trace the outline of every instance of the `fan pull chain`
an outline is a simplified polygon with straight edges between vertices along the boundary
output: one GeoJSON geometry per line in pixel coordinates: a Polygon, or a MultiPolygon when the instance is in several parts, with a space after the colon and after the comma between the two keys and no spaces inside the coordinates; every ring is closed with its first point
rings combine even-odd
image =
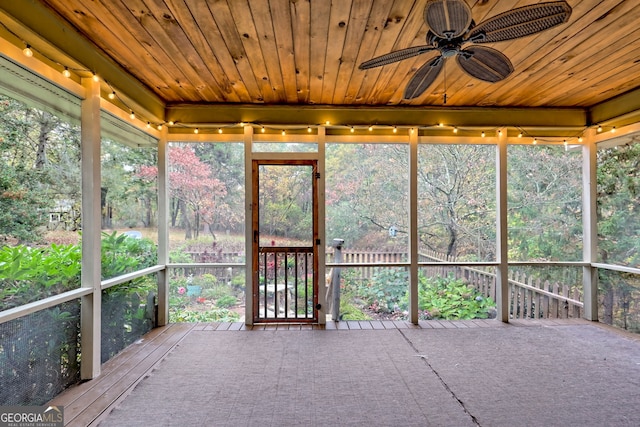
{"type": "Polygon", "coordinates": [[[443,101],[443,105],[446,105],[447,101],[447,79],[446,64],[447,62],[445,58],[444,60],[443,70],[444,72],[444,86],[443,101]]]}

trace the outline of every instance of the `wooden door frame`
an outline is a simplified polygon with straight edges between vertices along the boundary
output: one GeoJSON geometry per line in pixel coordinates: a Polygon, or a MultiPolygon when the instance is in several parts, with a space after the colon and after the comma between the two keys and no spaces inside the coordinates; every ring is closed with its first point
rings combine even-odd
{"type": "Polygon", "coordinates": [[[251,238],[251,272],[250,289],[252,302],[250,312],[244,315],[251,317],[251,324],[274,322],[318,323],[321,306],[319,298],[320,293],[319,266],[319,250],[321,242],[319,236],[319,186],[320,174],[318,170],[320,161],[316,158],[293,158],[289,155],[285,156],[257,156],[251,159],[251,192],[252,198],[251,221],[251,228],[248,234],[251,238]],[[260,251],[259,224],[259,190],[260,186],[259,179],[259,168],[262,165],[287,166],[312,166],[312,238],[311,247],[313,248],[312,273],[313,288],[312,313],[312,318],[276,318],[272,319],[260,318],[259,313],[259,255],[260,251]]]}

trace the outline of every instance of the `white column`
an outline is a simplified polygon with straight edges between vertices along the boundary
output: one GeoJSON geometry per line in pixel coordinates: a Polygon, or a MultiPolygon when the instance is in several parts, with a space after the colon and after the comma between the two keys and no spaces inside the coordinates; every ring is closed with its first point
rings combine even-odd
{"type": "Polygon", "coordinates": [[[409,311],[410,321],[414,324],[418,324],[418,243],[419,239],[418,232],[418,133],[417,129],[412,129],[409,133],[409,228],[408,232],[409,240],[410,261],[409,274],[409,311]]]}
{"type": "Polygon", "coordinates": [[[325,264],[326,260],[326,251],[327,243],[326,239],[325,210],[325,158],[326,128],[321,125],[318,129],[317,141],[318,151],[318,158],[317,171],[320,175],[317,184],[317,192],[318,210],[317,214],[318,228],[318,237],[321,243],[318,247],[318,303],[321,307],[318,313],[318,324],[326,324],[326,318],[329,313],[326,311],[327,303],[325,300],[326,296],[326,279],[325,281],[326,268],[325,264]]]}
{"type": "Polygon", "coordinates": [[[252,151],[253,129],[252,125],[244,125],[244,144],[245,166],[245,325],[253,325],[253,281],[254,273],[252,270],[253,262],[253,249],[252,244],[253,240],[252,227],[252,205],[253,201],[252,184],[252,151]]]}
{"type": "Polygon", "coordinates": [[[158,161],[157,165],[158,171],[157,178],[158,198],[158,265],[165,265],[165,269],[158,272],[158,326],[163,326],[169,324],[169,285],[167,265],[169,261],[169,179],[168,169],[169,165],[168,154],[168,144],[167,140],[168,130],[167,126],[163,126],[160,138],[158,142],[158,161]]]}
{"type": "MultiPolygon", "coordinates": [[[[597,191],[597,146],[595,142],[595,129],[589,129],[584,137],[584,144],[582,149],[583,159],[583,261],[590,263],[597,262],[597,211],[596,207],[597,191]]],[[[583,267],[583,276],[584,306],[583,317],[588,320],[598,321],[598,303],[597,299],[598,277],[598,272],[597,268],[591,266],[583,267]]]]}
{"type": "Polygon", "coordinates": [[[83,297],[81,301],[81,347],[82,351],[81,368],[81,379],[92,379],[100,374],[101,364],[101,140],[100,117],[100,85],[91,78],[82,79],[82,84],[85,89],[85,97],[81,105],[81,140],[82,210],[82,262],[81,279],[82,287],[92,289],[92,293],[83,297]]]}
{"type": "Polygon", "coordinates": [[[502,132],[498,131],[497,135],[498,141],[496,155],[496,241],[497,249],[496,251],[498,264],[496,274],[496,292],[497,318],[504,322],[508,322],[509,318],[509,293],[508,274],[507,205],[507,132],[505,128],[502,132]]]}

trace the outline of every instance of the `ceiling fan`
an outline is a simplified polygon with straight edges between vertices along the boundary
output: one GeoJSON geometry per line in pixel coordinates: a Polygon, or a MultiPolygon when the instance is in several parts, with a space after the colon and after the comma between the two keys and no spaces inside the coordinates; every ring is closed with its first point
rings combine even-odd
{"type": "Polygon", "coordinates": [[[386,65],[429,52],[438,51],[438,55],[418,69],[407,85],[403,95],[403,99],[412,99],[421,95],[436,79],[443,67],[446,58],[455,57],[458,64],[467,74],[486,82],[498,82],[509,76],[514,70],[510,60],[498,50],[478,44],[510,40],[531,35],[567,22],[572,10],[566,1],[555,1],[529,5],[513,9],[490,18],[476,25],[472,18],[471,11],[465,0],[429,0],[424,9],[424,19],[429,29],[426,36],[427,45],[417,46],[399,50],[371,59],[360,64],[359,68],[363,70],[386,65]]]}

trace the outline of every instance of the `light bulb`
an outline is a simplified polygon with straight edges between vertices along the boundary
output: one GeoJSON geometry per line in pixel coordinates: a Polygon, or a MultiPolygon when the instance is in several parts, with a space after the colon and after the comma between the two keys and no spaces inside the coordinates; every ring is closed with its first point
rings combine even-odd
{"type": "Polygon", "coordinates": [[[328,119],[325,123],[326,126],[329,126],[330,125],[330,121],[328,119]]]}
{"type": "Polygon", "coordinates": [[[502,132],[500,129],[498,132],[498,136],[502,136],[502,132]]]}
{"type": "Polygon", "coordinates": [[[261,131],[261,133],[265,133],[265,128],[266,127],[262,126],[261,131]]]}
{"type": "Polygon", "coordinates": [[[135,113],[132,111],[131,110],[130,116],[131,120],[134,120],[135,118],[135,113]]]}
{"type": "Polygon", "coordinates": [[[602,132],[602,126],[598,126],[597,131],[598,132],[602,132]]]}
{"type": "Polygon", "coordinates": [[[157,126],[157,130],[159,131],[162,130],[163,125],[162,124],[158,124],[157,126]]]}
{"type": "Polygon", "coordinates": [[[521,131],[518,135],[518,138],[522,138],[523,137],[523,133],[521,131]]]}
{"type": "Polygon", "coordinates": [[[97,74],[95,73],[94,72],[92,78],[94,82],[99,82],[99,78],[97,74]]]}
{"type": "Polygon", "coordinates": [[[615,133],[616,131],[615,125],[613,128],[612,126],[611,133],[615,133]]]}
{"type": "Polygon", "coordinates": [[[579,137],[578,140],[578,142],[582,143],[583,142],[583,138],[581,137],[579,137]]]}
{"type": "Polygon", "coordinates": [[[67,78],[70,78],[71,74],[68,68],[69,67],[64,67],[64,70],[62,71],[62,75],[67,78]]]}
{"type": "Polygon", "coordinates": [[[484,130],[481,134],[481,138],[482,136],[484,139],[485,135],[485,133],[484,130]]]}
{"type": "Polygon", "coordinates": [[[173,126],[175,123],[172,119],[170,122],[169,120],[169,125],[173,126]]]}
{"type": "Polygon", "coordinates": [[[441,121],[438,125],[439,127],[443,127],[444,125],[441,121]]]}
{"type": "Polygon", "coordinates": [[[368,130],[371,131],[373,130],[373,127],[371,126],[369,126],[368,130]]]}
{"type": "Polygon", "coordinates": [[[535,137],[533,140],[533,145],[536,145],[537,144],[537,140],[535,137]]]}
{"type": "Polygon", "coordinates": [[[219,134],[222,134],[223,132],[222,128],[219,128],[218,131],[219,134]]]}
{"type": "Polygon", "coordinates": [[[453,129],[453,133],[458,133],[458,131],[457,127],[454,127],[453,129]]]}
{"type": "Polygon", "coordinates": [[[108,94],[108,98],[112,100],[115,99],[116,95],[115,91],[112,92],[108,94]]]}
{"type": "Polygon", "coordinates": [[[195,134],[198,134],[199,133],[199,129],[197,128],[195,128],[194,131],[195,134]]]}
{"type": "Polygon", "coordinates": [[[33,56],[33,52],[29,44],[26,44],[26,46],[23,50],[23,54],[27,57],[31,57],[33,56]]]}
{"type": "Polygon", "coordinates": [[[286,134],[285,130],[282,130],[281,135],[283,136],[287,135],[286,134]]]}
{"type": "Polygon", "coordinates": [[[411,128],[410,131],[411,134],[415,133],[414,132],[414,128],[411,128]]]}
{"type": "Polygon", "coordinates": [[[397,128],[395,125],[393,128],[393,133],[397,133],[397,128]]]}
{"type": "Polygon", "coordinates": [[[350,132],[353,133],[354,133],[355,130],[353,126],[350,128],[350,132]]]}
{"type": "Polygon", "coordinates": [[[309,133],[313,132],[312,131],[311,127],[309,126],[308,125],[307,132],[309,133]]]}
{"type": "Polygon", "coordinates": [[[149,123],[148,121],[146,127],[149,128],[151,127],[150,121],[149,123]]]}

